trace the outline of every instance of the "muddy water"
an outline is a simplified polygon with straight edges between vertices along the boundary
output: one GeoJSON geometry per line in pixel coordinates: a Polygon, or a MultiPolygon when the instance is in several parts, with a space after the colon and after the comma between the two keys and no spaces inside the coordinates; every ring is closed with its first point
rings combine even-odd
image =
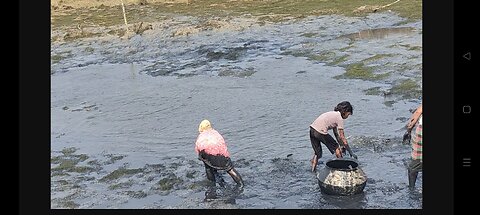
{"type": "MultiPolygon", "coordinates": [[[[391,92],[398,80],[411,79],[421,87],[421,50],[412,47],[421,47],[421,22],[396,26],[404,19],[386,12],[363,18],[347,18],[339,16],[322,16],[289,23],[266,25],[249,24],[246,28],[206,30],[184,36],[172,36],[178,29],[151,30],[128,39],[112,38],[87,39],[76,42],[52,44],[52,56],[59,56],[52,64],[51,87],[51,133],[52,165],[51,208],[422,208],[421,173],[415,190],[411,191],[407,188],[405,162],[409,159],[410,147],[400,143],[403,129],[411,109],[419,105],[419,98],[367,93],[373,88],[384,93],[391,92]],[[328,196],[321,194],[314,174],[309,171],[309,160],[313,154],[308,135],[308,125],[321,113],[332,109],[339,101],[348,100],[354,105],[354,114],[346,120],[346,134],[368,179],[364,194],[347,197],[328,196]],[[244,190],[237,190],[232,179],[224,173],[225,186],[211,187],[206,180],[203,165],[196,157],[194,149],[198,123],[206,117],[226,139],[234,164],[246,183],[244,190]],[[359,62],[372,69],[372,74],[389,73],[384,79],[343,78],[349,65],[359,62]],[[347,38],[341,36],[372,29],[398,28],[407,27],[412,29],[401,33],[386,34],[380,38],[347,38]],[[204,201],[205,196],[217,195],[217,200],[204,201]]],[[[325,153],[322,162],[334,156],[325,153]]]]}
{"type": "Polygon", "coordinates": [[[397,28],[384,28],[372,29],[362,30],[358,32],[349,34],[343,35],[339,38],[344,38],[355,39],[359,40],[360,39],[383,39],[387,37],[389,37],[395,34],[402,35],[409,34],[416,29],[409,27],[399,27],[397,28]]]}

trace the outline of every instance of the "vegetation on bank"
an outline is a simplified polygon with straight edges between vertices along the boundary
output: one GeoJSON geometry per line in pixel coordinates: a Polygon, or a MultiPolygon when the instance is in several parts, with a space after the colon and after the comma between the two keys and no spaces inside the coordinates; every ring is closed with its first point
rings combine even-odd
{"type": "MultiPolygon", "coordinates": [[[[172,0],[168,1],[164,0],[124,0],[125,3],[127,20],[132,23],[141,22],[152,22],[164,19],[167,14],[176,14],[193,16],[198,17],[217,17],[252,16],[256,17],[261,21],[277,22],[295,18],[303,18],[313,15],[328,15],[335,14],[349,16],[364,16],[376,12],[381,12],[389,10],[395,12],[411,21],[414,21],[422,18],[422,0],[304,0],[300,1],[296,0],[172,0]]],[[[52,10],[51,19],[52,28],[63,26],[78,25],[88,23],[92,23],[96,25],[103,26],[119,25],[124,23],[121,2],[117,0],[100,0],[96,1],[76,0],[52,0],[51,6],[52,10]]]]}

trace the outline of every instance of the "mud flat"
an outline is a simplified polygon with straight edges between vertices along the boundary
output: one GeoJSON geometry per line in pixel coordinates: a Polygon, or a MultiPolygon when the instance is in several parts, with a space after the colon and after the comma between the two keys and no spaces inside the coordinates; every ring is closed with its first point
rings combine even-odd
{"type": "MultiPolygon", "coordinates": [[[[410,154],[410,146],[400,145],[404,127],[411,111],[421,102],[422,82],[422,22],[418,17],[406,15],[412,1],[421,7],[421,2],[404,0],[377,11],[353,11],[364,5],[374,5],[369,1],[354,1],[348,9],[326,10],[301,8],[295,1],[205,1],[182,3],[168,3],[126,4],[129,21],[128,32],[117,6],[59,7],[52,12],[51,73],[51,208],[422,208],[421,176],[416,190],[408,191],[405,164],[410,154]],[[308,125],[322,112],[333,109],[338,101],[349,100],[355,107],[354,115],[346,121],[346,134],[368,179],[363,195],[345,197],[329,197],[321,194],[314,174],[309,171],[309,160],[313,152],[308,137],[308,125]],[[216,189],[217,194],[233,197],[234,202],[204,201],[208,186],[202,164],[196,159],[193,146],[197,133],[196,127],[203,118],[208,118],[225,137],[235,165],[245,181],[245,191],[234,193],[230,187],[216,189]],[[210,8],[224,8],[212,16],[210,8]],[[284,10],[287,3],[297,10],[284,10]]],[[[334,1],[306,1],[305,5],[323,2],[330,3],[334,1]]],[[[227,174],[223,176],[228,185],[233,183],[227,174]]],[[[375,1],[381,6],[395,1],[375,1]]],[[[325,153],[323,160],[334,157],[325,153]]]]}

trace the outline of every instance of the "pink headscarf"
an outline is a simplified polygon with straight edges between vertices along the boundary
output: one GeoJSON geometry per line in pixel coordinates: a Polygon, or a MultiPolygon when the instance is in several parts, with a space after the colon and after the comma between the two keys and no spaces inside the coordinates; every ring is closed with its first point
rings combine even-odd
{"type": "Polygon", "coordinates": [[[229,157],[230,155],[227,149],[227,146],[224,139],[221,135],[221,134],[212,128],[210,128],[201,132],[197,138],[195,145],[195,150],[197,154],[204,149],[207,154],[214,155],[222,155],[226,157],[229,157]]]}

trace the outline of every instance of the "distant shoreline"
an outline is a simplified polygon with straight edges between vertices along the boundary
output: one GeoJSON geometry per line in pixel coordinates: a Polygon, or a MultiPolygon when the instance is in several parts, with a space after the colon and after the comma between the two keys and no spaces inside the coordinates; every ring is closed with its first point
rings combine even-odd
{"type": "MultiPolygon", "coordinates": [[[[105,6],[110,6],[108,7],[116,6],[121,4],[122,0],[51,0],[51,7],[59,9],[57,8],[71,7],[75,9],[82,8],[98,7],[102,5],[105,6]]],[[[172,4],[179,3],[183,3],[187,4],[188,1],[188,3],[193,2],[193,0],[123,0],[123,4],[128,5],[140,4],[159,3],[172,4]]]]}
{"type": "MultiPolygon", "coordinates": [[[[402,17],[407,18],[409,22],[417,21],[422,19],[422,0],[343,0],[340,5],[339,1],[327,0],[315,0],[307,1],[285,0],[123,0],[125,4],[127,19],[136,22],[151,22],[158,21],[160,14],[173,14],[198,17],[236,17],[243,16],[256,17],[259,21],[274,22],[280,22],[293,19],[301,19],[309,16],[330,15],[361,16],[365,16],[369,14],[390,11],[397,13],[402,17]]],[[[52,29],[64,26],[74,26],[86,23],[93,23],[105,27],[124,24],[121,6],[121,0],[51,0],[51,20],[52,29]],[[103,19],[114,18],[107,22],[99,22],[103,19]]]]}

